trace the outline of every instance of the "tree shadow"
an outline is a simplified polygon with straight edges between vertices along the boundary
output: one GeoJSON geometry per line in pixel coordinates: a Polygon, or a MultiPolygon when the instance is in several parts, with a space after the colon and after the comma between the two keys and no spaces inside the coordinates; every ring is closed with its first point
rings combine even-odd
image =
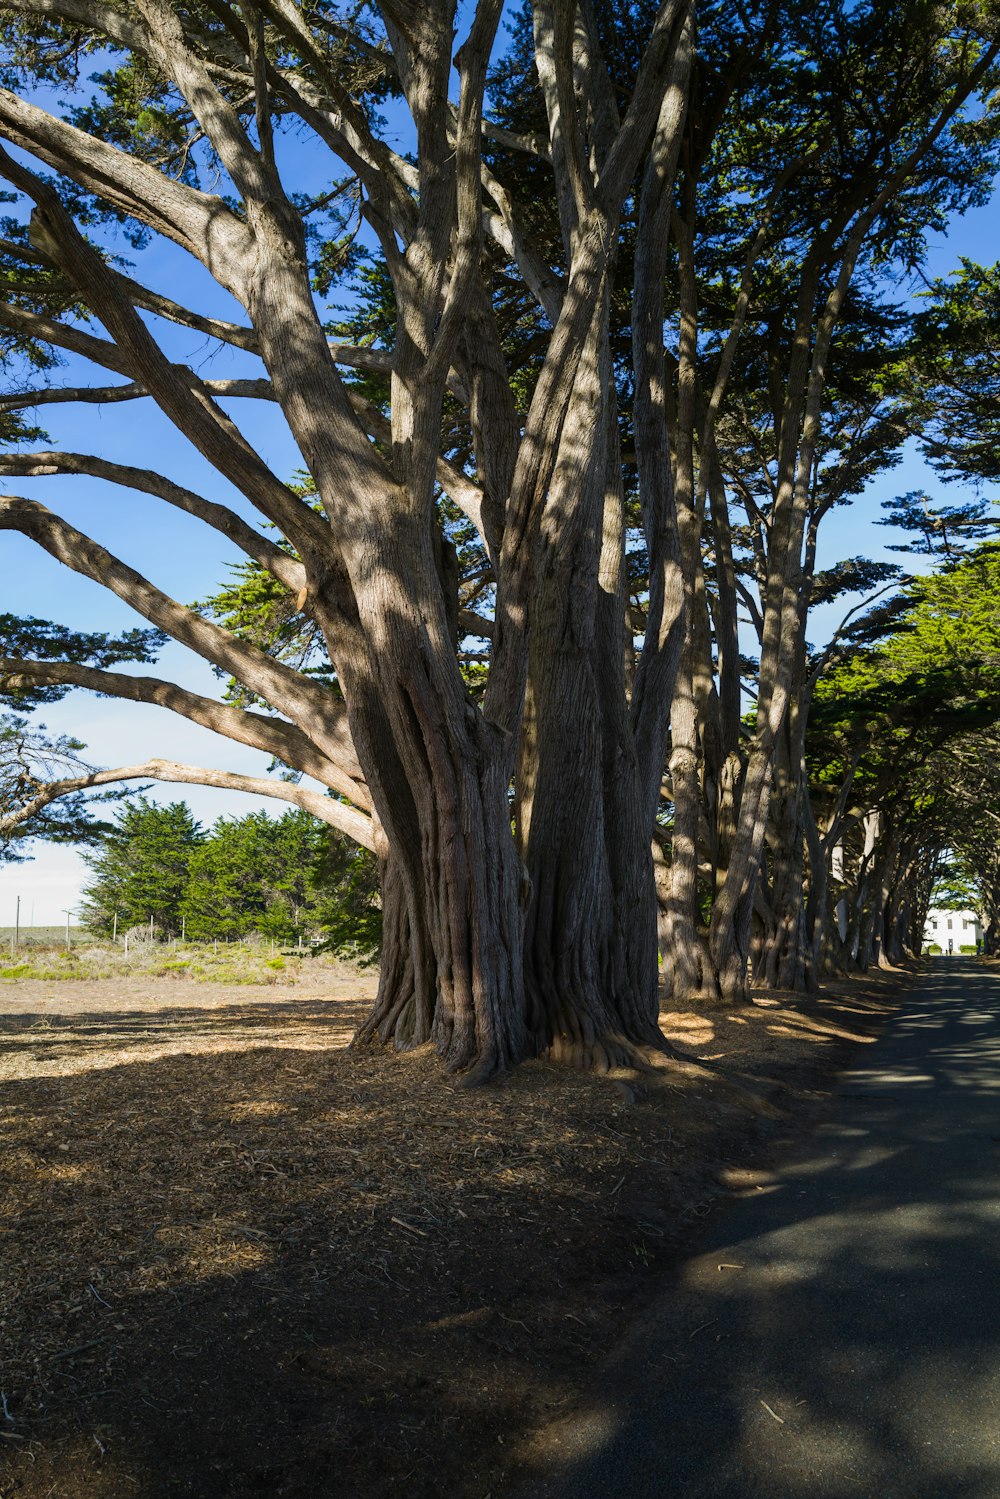
{"type": "Polygon", "coordinates": [[[345,1046],[370,1009],[370,1000],[284,998],[201,1006],[166,1003],[158,1007],[45,1011],[36,1008],[0,1017],[0,1076],[23,1077],[79,1073],[132,1060],[150,1060],[181,1052],[244,1050],[249,1046],[345,1046]]]}
{"type": "Polygon", "coordinates": [[[483,1499],[514,1432],[532,1425],[544,1409],[569,1398],[582,1358],[609,1306],[621,1317],[637,1235],[623,1204],[614,1133],[632,1127],[614,1084],[528,1063],[506,1086],[475,1092],[449,1085],[431,1057],[394,1058],[368,1049],[355,1057],[293,1047],[163,1057],[152,1062],[19,1080],[0,1093],[0,1202],[1,1456],[18,1499],[247,1495],[454,1495],[483,1499]],[[587,1300],[595,1284],[604,1287],[599,1306],[587,1300]]]}
{"type": "Polygon", "coordinates": [[[835,1113],[765,1187],[752,1187],[711,1216],[699,1243],[655,1308],[602,1372],[596,1393],[585,1405],[541,1433],[523,1459],[530,1475],[519,1492],[526,1496],[673,1495],[680,1499],[837,1499],[855,1494],[904,1499],[997,1499],[1000,1481],[1000,985],[980,967],[955,961],[935,966],[884,1040],[846,1078],[835,1113]]]}

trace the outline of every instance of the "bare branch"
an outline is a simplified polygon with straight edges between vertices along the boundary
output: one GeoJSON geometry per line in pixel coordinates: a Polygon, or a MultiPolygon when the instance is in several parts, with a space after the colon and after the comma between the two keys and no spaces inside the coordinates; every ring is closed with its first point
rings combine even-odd
{"type": "MultiPolygon", "coordinates": [[[[187,250],[206,266],[218,282],[242,300],[252,249],[251,235],[221,198],[188,188],[141,161],[52,115],[5,89],[0,88],[0,136],[76,181],[82,187],[187,250]]],[[[18,7],[41,14],[45,6],[18,7]]]]}
{"type": "Polygon", "coordinates": [[[294,594],[299,594],[306,583],[305,569],[295,558],[263,537],[226,506],[205,499],[154,471],[116,463],[92,455],[52,451],[48,452],[0,454],[0,475],[35,477],[63,474],[84,474],[153,495],[202,520],[224,535],[279,580],[294,594]]]}
{"type": "Polygon", "coordinates": [[[370,816],[337,800],[295,784],[154,758],[139,764],[103,770],[47,784],[17,810],[0,817],[0,840],[35,816],[52,803],[67,795],[125,781],[150,779],[173,783],[204,785],[283,800],[303,809],[374,852],[374,826],[370,816]]]}
{"type": "MultiPolygon", "coordinates": [[[[0,410],[15,410],[44,405],[67,403],[109,404],[143,398],[153,398],[146,386],[136,382],[121,385],[101,387],[49,387],[0,395],[0,410]]],[[[272,401],[276,398],[269,381],[265,379],[242,379],[202,380],[192,377],[194,383],[201,392],[214,397],[264,399],[272,401]]]]}
{"type": "Polygon", "coordinates": [[[76,572],[91,577],[176,640],[231,675],[279,711],[294,717],[311,740],[326,751],[333,701],[328,690],[312,682],[169,597],[120,559],[39,503],[17,497],[0,497],[0,529],[14,529],[29,537],[60,562],[76,572]]]}
{"type": "Polygon", "coordinates": [[[32,220],[46,253],[51,255],[79,289],[86,303],[99,306],[101,320],[120,352],[126,368],[141,378],[161,409],[213,466],[234,483],[268,518],[280,525],[299,550],[306,539],[317,551],[329,546],[329,531],[319,516],[275,476],[223,411],[211,400],[202,384],[167,359],[99,253],[84,238],[54,189],[0,148],[0,170],[11,183],[35,202],[32,220]]]}
{"type": "Polygon", "coordinates": [[[323,752],[294,724],[212,699],[159,678],[108,671],[73,662],[39,661],[0,657],[0,679],[8,692],[26,686],[48,685],[77,687],[107,696],[162,707],[236,742],[263,751],[347,797],[357,805],[368,810],[372,804],[354,752],[342,705],[330,695],[330,732],[323,752]]]}

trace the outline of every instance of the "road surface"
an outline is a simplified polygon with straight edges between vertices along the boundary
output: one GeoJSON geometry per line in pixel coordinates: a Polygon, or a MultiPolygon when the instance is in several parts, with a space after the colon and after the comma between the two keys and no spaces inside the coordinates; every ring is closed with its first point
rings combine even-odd
{"type": "Polygon", "coordinates": [[[942,958],[920,979],[899,1014],[843,1081],[832,1116],[765,1186],[716,1212],[694,1253],[609,1367],[586,1406],[548,1431],[538,1477],[518,1499],[893,1499],[1000,1499],[1000,976],[968,960],[942,958]]]}

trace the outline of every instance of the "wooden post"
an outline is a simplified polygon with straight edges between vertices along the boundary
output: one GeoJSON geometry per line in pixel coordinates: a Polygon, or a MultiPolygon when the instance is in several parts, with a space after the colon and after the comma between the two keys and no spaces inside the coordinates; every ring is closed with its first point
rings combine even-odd
{"type": "Polygon", "coordinates": [[[20,912],[21,898],[19,894],[16,898],[16,910],[15,923],[14,944],[16,948],[19,944],[20,912]]]}

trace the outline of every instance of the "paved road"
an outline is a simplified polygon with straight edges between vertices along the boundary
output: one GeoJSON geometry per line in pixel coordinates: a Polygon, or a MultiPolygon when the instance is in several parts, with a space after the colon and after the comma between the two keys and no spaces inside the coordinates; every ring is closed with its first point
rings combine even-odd
{"type": "Polygon", "coordinates": [[[608,1371],[588,1408],[549,1433],[551,1459],[526,1499],[836,1499],[1000,1499],[1000,979],[968,961],[939,959],[917,985],[900,1016],[846,1077],[833,1115],[772,1181],[715,1214],[695,1253],[608,1371]]]}

